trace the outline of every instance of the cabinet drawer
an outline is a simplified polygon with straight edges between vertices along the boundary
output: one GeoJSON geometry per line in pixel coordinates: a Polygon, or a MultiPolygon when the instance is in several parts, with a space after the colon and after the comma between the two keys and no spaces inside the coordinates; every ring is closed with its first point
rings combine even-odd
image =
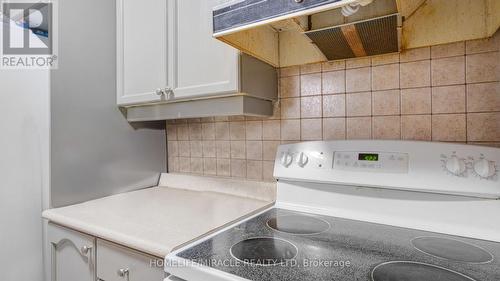
{"type": "Polygon", "coordinates": [[[162,265],[163,263],[161,259],[138,252],[103,240],[97,240],[97,275],[100,280],[109,281],[162,281],[165,276],[162,265]]]}

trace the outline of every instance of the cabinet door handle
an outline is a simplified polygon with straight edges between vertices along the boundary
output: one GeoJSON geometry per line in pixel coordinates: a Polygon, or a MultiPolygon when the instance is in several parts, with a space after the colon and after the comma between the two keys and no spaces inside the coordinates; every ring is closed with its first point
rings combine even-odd
{"type": "Polygon", "coordinates": [[[129,269],[127,268],[123,269],[119,269],[117,273],[119,275],[117,276],[123,277],[128,276],[129,272],[129,269]]]}
{"type": "Polygon", "coordinates": [[[164,89],[164,94],[166,95],[167,99],[173,99],[174,97],[174,92],[172,88],[169,87],[164,89]]]}
{"type": "Polygon", "coordinates": [[[91,250],[92,248],[92,246],[82,246],[80,251],[81,251],[82,254],[86,256],[91,250]]]}

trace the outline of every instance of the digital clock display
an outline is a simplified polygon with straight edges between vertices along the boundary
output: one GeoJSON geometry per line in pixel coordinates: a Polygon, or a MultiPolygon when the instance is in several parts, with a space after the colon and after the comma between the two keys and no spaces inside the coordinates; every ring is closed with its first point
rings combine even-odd
{"type": "Polygon", "coordinates": [[[362,153],[358,155],[358,160],[365,161],[378,161],[379,159],[379,154],[372,154],[366,153],[362,153]]]}

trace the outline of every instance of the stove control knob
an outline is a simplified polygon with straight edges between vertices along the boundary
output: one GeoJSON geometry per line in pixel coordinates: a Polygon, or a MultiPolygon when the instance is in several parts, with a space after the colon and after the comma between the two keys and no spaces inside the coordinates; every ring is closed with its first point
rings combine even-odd
{"type": "Polygon", "coordinates": [[[486,159],[481,159],[477,161],[473,164],[474,171],[479,177],[483,178],[487,178],[491,177],[496,174],[496,169],[495,165],[493,161],[489,161],[486,159]]]}
{"type": "Polygon", "coordinates": [[[446,170],[452,174],[458,176],[462,175],[466,170],[466,162],[465,164],[464,160],[460,159],[456,156],[452,156],[446,161],[445,166],[446,170]]]}
{"type": "Polygon", "coordinates": [[[301,152],[298,156],[296,160],[298,166],[302,167],[302,168],[307,164],[309,159],[308,160],[308,156],[305,153],[301,152]]]}
{"type": "Polygon", "coordinates": [[[293,160],[293,155],[287,152],[283,152],[280,161],[283,166],[287,168],[288,167],[292,164],[293,160]]]}

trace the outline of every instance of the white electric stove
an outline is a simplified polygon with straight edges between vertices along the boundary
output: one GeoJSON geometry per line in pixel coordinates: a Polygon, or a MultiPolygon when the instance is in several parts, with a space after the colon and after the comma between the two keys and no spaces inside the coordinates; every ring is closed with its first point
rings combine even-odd
{"type": "Polygon", "coordinates": [[[279,146],[273,174],[278,181],[277,201],[274,206],[234,224],[166,256],[165,269],[171,280],[206,281],[239,280],[297,280],[436,281],[500,281],[500,224],[498,218],[500,211],[500,182],[498,172],[500,161],[500,148],[442,143],[361,140],[353,141],[309,142],[279,146]]]}

